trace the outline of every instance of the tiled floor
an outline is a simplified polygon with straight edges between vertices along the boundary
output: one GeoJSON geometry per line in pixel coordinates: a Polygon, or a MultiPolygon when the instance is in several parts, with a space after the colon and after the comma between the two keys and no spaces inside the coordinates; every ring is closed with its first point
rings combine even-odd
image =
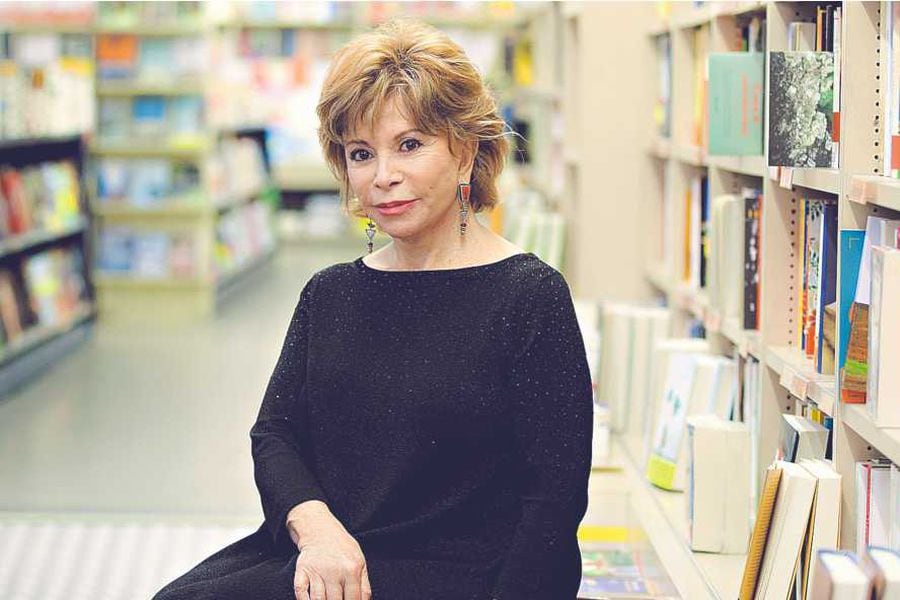
{"type": "MultiPolygon", "coordinates": [[[[129,600],[149,597],[150,592],[216,550],[256,529],[262,517],[253,478],[248,435],[300,289],[315,269],[357,257],[365,247],[358,243],[310,248],[284,245],[273,262],[225,305],[216,319],[186,327],[122,328],[99,323],[91,340],[37,381],[0,402],[0,597],[4,600],[129,600]]],[[[592,481],[591,506],[585,520],[596,554],[585,568],[616,581],[648,579],[651,585],[631,582],[634,597],[663,597],[671,590],[664,575],[654,584],[653,553],[629,512],[628,493],[615,473],[595,475],[592,481]],[[652,567],[643,571],[628,568],[626,557],[652,567]]]]}

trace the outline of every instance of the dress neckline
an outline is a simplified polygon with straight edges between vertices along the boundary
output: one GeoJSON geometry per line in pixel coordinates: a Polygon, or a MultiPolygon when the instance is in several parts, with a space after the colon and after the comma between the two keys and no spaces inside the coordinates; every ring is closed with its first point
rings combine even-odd
{"type": "Polygon", "coordinates": [[[512,261],[528,257],[536,257],[532,252],[521,252],[506,257],[494,262],[476,265],[445,269],[396,270],[387,270],[377,269],[368,265],[363,261],[363,257],[358,258],[353,262],[361,269],[373,273],[390,275],[395,274],[401,275],[414,274],[441,274],[472,273],[484,270],[488,270],[505,264],[512,261]]]}

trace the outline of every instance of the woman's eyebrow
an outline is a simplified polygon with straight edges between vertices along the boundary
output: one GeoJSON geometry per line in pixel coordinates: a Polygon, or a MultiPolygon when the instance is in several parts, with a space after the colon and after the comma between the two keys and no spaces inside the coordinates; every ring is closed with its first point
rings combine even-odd
{"type": "MultiPolygon", "coordinates": [[[[394,141],[398,140],[398,139],[411,133],[416,133],[425,134],[422,131],[415,128],[412,128],[401,132],[394,136],[394,141]]],[[[352,140],[348,140],[344,145],[357,144],[369,145],[367,141],[359,139],[354,139],[352,140]]]]}

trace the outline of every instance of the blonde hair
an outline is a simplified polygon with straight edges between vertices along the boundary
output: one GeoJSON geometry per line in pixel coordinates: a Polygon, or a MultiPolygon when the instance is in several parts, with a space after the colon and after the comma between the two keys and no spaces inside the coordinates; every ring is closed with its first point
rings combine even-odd
{"type": "Polygon", "coordinates": [[[327,164],[339,183],[343,207],[351,215],[366,216],[357,205],[352,205],[343,140],[357,125],[364,124],[371,128],[387,102],[396,95],[418,129],[430,135],[446,134],[452,154],[460,143],[478,142],[471,178],[471,207],[476,213],[493,206],[499,201],[496,181],[504,166],[510,145],[506,139],[507,127],[498,114],[497,106],[477,70],[461,48],[444,33],[429,25],[410,19],[395,19],[354,39],[336,53],[327,73],[317,108],[320,125],[318,135],[327,164]]]}

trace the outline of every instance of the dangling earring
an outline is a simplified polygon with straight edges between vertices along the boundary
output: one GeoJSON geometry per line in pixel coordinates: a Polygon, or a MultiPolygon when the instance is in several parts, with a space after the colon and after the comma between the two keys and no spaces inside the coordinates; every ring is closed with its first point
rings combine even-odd
{"type": "Polygon", "coordinates": [[[464,236],[467,229],[467,217],[469,210],[469,202],[471,186],[469,183],[458,183],[457,198],[460,205],[460,235],[464,236]]]}
{"type": "Polygon", "coordinates": [[[375,235],[376,231],[376,226],[374,221],[369,217],[368,223],[365,230],[368,240],[367,245],[369,255],[373,252],[373,239],[375,235]]]}

